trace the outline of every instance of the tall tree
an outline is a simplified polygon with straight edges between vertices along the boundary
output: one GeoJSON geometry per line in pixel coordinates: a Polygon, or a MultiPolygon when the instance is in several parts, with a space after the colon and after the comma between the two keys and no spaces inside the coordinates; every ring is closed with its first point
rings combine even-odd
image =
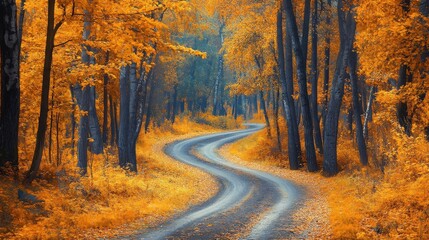
{"type": "Polygon", "coordinates": [[[358,61],[358,57],[357,52],[353,50],[350,57],[349,61],[350,81],[351,81],[352,93],[353,109],[355,121],[356,129],[356,136],[360,158],[361,164],[365,166],[368,164],[368,160],[366,144],[364,136],[363,127],[361,116],[362,115],[361,108],[361,102],[359,96],[357,66],[358,61]]]}
{"type": "MultiPolygon", "coordinates": [[[[297,28],[296,18],[293,9],[292,0],[283,0],[285,10],[287,19],[287,33],[291,35],[291,37],[293,44],[293,48],[297,64],[297,70],[299,90],[300,101],[302,110],[302,116],[304,127],[305,144],[307,164],[308,170],[312,172],[318,170],[314,144],[313,133],[313,126],[311,116],[307,87],[307,74],[306,59],[304,50],[299,39],[298,26],[297,28]]],[[[303,44],[309,44],[304,42],[303,42],[303,44]]]]}
{"type": "MultiPolygon", "coordinates": [[[[290,47],[290,58],[286,64],[285,57],[285,53],[283,41],[283,11],[281,6],[277,13],[277,40],[278,66],[280,78],[280,82],[282,89],[282,103],[284,110],[286,118],[288,133],[288,150],[290,167],[293,171],[299,169],[300,165],[300,149],[296,146],[300,146],[299,140],[297,141],[296,137],[299,136],[297,127],[295,119],[296,119],[295,110],[292,97],[293,93],[292,78],[286,79],[286,73],[290,75],[291,73],[291,60],[292,56],[290,47]]],[[[286,37],[290,35],[288,34],[286,37]]]]}
{"type": "Polygon", "coordinates": [[[324,152],[323,171],[328,177],[337,174],[339,170],[337,163],[337,152],[338,130],[338,124],[341,107],[344,94],[344,85],[347,75],[346,68],[351,55],[355,39],[356,27],[355,14],[353,8],[346,10],[344,8],[344,0],[340,0],[337,7],[339,27],[340,37],[340,51],[337,58],[337,63],[334,77],[332,84],[326,119],[324,134],[324,152]]]}
{"type": "Polygon", "coordinates": [[[317,32],[318,24],[318,0],[313,1],[312,28],[312,40],[311,44],[312,48],[311,69],[311,84],[312,88],[311,93],[311,110],[313,125],[314,136],[316,145],[320,153],[323,153],[323,147],[321,133],[319,118],[318,103],[318,80],[319,76],[318,65],[318,30],[317,32]]]}
{"type": "Polygon", "coordinates": [[[48,0],[48,12],[47,31],[45,49],[45,57],[43,70],[43,74],[41,100],[40,111],[35,149],[32,162],[30,169],[27,174],[25,181],[28,184],[32,182],[37,175],[40,167],[44,145],[46,136],[47,122],[49,106],[49,95],[50,89],[51,71],[53,59],[53,53],[55,45],[55,36],[58,30],[64,22],[64,18],[55,24],[55,0],[48,0]]]}
{"type": "Polygon", "coordinates": [[[10,163],[17,171],[18,165],[18,131],[19,125],[20,103],[20,34],[17,25],[17,9],[15,0],[2,0],[0,3],[0,40],[1,62],[1,100],[0,123],[0,167],[4,167],[6,163],[10,163]]]}

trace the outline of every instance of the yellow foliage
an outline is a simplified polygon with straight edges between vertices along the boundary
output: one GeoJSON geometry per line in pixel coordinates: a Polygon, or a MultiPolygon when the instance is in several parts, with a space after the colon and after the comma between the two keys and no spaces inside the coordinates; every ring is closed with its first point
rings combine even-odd
{"type": "Polygon", "coordinates": [[[94,238],[127,234],[164,220],[178,212],[182,211],[195,204],[205,201],[217,191],[217,183],[206,173],[175,161],[171,159],[162,152],[163,147],[170,142],[199,134],[217,131],[214,127],[195,123],[185,118],[172,126],[155,129],[148,133],[138,145],[137,151],[139,174],[132,174],[122,169],[114,167],[117,160],[113,155],[90,156],[90,172],[88,177],[79,177],[77,168],[73,172],[75,160],[69,156],[62,169],[44,167],[44,180],[38,179],[28,191],[45,202],[35,205],[26,205],[17,200],[15,196],[18,188],[24,188],[12,180],[1,176],[0,197],[1,209],[0,238],[22,239],[94,238]]]}

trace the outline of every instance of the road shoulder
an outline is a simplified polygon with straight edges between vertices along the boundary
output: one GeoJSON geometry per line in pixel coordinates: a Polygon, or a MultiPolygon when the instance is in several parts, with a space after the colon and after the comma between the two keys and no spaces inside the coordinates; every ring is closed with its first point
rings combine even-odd
{"type": "Polygon", "coordinates": [[[226,145],[219,150],[219,154],[226,159],[237,164],[248,167],[248,168],[270,173],[277,176],[287,179],[302,187],[305,191],[305,201],[301,202],[298,209],[293,213],[293,222],[294,222],[288,230],[298,239],[328,239],[332,235],[330,227],[329,216],[330,212],[327,199],[327,194],[325,190],[328,189],[328,183],[320,174],[313,174],[302,171],[292,171],[284,167],[281,167],[263,159],[249,159],[248,154],[243,153],[238,155],[233,153],[237,153],[236,148],[240,148],[242,144],[248,141],[254,141],[256,136],[254,135],[234,143],[226,145]]]}

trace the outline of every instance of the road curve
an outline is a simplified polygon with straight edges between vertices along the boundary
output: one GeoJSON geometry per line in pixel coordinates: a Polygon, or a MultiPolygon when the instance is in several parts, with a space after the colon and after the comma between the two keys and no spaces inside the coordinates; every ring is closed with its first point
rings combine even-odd
{"type": "Polygon", "coordinates": [[[138,235],[127,237],[134,239],[148,239],[152,240],[165,239],[233,239],[237,238],[244,239],[288,239],[294,234],[286,229],[292,224],[291,213],[298,203],[302,195],[300,188],[286,180],[267,173],[246,168],[230,162],[218,155],[217,151],[221,146],[239,140],[260,130],[265,126],[258,124],[247,124],[248,129],[208,135],[177,142],[166,147],[165,152],[174,159],[204,170],[216,178],[220,186],[219,192],[210,200],[190,210],[168,222],[138,235]]]}

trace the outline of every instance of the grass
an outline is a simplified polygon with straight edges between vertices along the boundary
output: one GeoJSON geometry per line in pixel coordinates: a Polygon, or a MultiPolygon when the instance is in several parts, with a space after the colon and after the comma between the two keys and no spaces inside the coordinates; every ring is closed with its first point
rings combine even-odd
{"type": "Polygon", "coordinates": [[[27,205],[17,200],[17,191],[24,188],[19,181],[6,177],[1,176],[0,197],[0,238],[17,239],[97,238],[118,236],[131,234],[164,221],[196,204],[204,202],[217,192],[218,185],[207,173],[178,162],[165,155],[162,150],[167,143],[203,134],[219,131],[219,129],[206,124],[195,123],[187,118],[183,118],[174,125],[167,124],[159,128],[152,129],[148,134],[141,136],[137,151],[139,174],[132,174],[116,167],[117,158],[109,154],[97,156],[90,155],[90,169],[87,177],[80,177],[75,166],[76,159],[71,156],[64,156],[60,169],[45,163],[42,167],[42,177],[36,180],[32,186],[25,190],[45,201],[35,205],[27,205]]]}

